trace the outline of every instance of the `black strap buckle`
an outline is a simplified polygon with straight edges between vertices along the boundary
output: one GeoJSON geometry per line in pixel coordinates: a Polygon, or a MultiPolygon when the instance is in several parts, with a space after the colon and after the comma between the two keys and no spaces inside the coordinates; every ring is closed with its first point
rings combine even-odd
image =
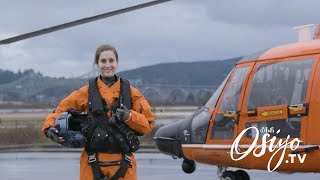
{"type": "Polygon", "coordinates": [[[107,106],[107,105],[104,107],[105,111],[113,110],[113,106],[107,106]]]}
{"type": "Polygon", "coordinates": [[[96,159],[96,154],[94,153],[88,156],[88,161],[90,164],[94,162],[96,162],[97,158],[96,159]]]}
{"type": "Polygon", "coordinates": [[[131,155],[127,154],[124,154],[124,160],[130,163],[131,163],[131,155]]]}
{"type": "Polygon", "coordinates": [[[87,133],[90,129],[91,128],[87,125],[86,125],[82,127],[81,130],[82,133],[87,133]]]}

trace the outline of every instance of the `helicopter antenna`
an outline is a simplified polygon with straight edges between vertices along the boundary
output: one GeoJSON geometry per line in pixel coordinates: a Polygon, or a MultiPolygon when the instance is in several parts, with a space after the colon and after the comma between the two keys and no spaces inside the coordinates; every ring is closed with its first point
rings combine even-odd
{"type": "Polygon", "coordinates": [[[68,28],[87,23],[95,21],[109,17],[129,12],[152,6],[166,2],[171,1],[173,0],[156,0],[154,1],[153,1],[137,5],[117,10],[110,12],[97,15],[77,20],[51,27],[43,29],[28,33],[20,35],[6,39],[0,41],[0,45],[7,44],[27,39],[38,36],[56,31],[62,30],[68,28]]]}

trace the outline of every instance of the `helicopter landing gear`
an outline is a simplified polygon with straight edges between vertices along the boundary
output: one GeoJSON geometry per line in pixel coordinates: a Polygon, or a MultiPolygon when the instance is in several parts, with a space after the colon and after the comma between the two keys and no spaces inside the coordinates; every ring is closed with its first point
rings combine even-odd
{"type": "Polygon", "coordinates": [[[237,170],[234,172],[236,175],[236,177],[240,180],[250,180],[250,178],[247,172],[243,170],[237,170]]]}
{"type": "Polygon", "coordinates": [[[227,170],[227,167],[223,166],[218,166],[218,175],[220,179],[221,180],[250,180],[250,178],[246,171],[242,170],[232,171],[227,170]]]}
{"type": "Polygon", "coordinates": [[[194,172],[196,168],[196,165],[194,161],[188,159],[184,159],[182,163],[182,169],[185,173],[190,174],[194,172]]]}

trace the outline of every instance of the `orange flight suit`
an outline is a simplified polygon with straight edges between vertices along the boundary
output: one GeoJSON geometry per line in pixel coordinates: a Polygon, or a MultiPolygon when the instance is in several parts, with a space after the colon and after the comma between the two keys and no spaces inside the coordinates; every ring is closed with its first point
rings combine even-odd
{"type": "MultiPolygon", "coordinates": [[[[150,105],[148,103],[138,90],[131,86],[130,88],[131,94],[131,100],[133,105],[131,110],[131,114],[129,118],[125,122],[130,128],[137,132],[144,133],[144,134],[149,133],[152,129],[154,121],[154,117],[152,113],[150,105]]],[[[67,97],[61,101],[55,112],[48,115],[41,129],[44,136],[45,134],[44,130],[50,126],[54,126],[55,119],[63,112],[64,112],[69,108],[73,108],[81,112],[86,111],[88,112],[88,108],[87,104],[88,100],[88,84],[78,90],[73,92],[67,97]]],[[[98,88],[102,98],[104,99],[107,105],[112,105],[115,103],[115,99],[119,97],[120,89],[120,82],[119,78],[110,88],[98,77],[97,84],[98,88]]],[[[82,151],[80,159],[80,180],[93,180],[92,170],[88,163],[88,157],[85,151],[82,151]]],[[[129,180],[133,180],[137,179],[136,168],[136,162],[133,154],[131,157],[131,163],[132,167],[128,168],[124,179],[129,180]]],[[[98,156],[99,161],[118,161],[122,159],[121,154],[98,153],[99,157],[98,156]]],[[[110,178],[115,174],[119,167],[120,166],[110,166],[108,167],[101,167],[102,172],[110,178]]],[[[110,118],[111,111],[107,113],[110,118]]]]}

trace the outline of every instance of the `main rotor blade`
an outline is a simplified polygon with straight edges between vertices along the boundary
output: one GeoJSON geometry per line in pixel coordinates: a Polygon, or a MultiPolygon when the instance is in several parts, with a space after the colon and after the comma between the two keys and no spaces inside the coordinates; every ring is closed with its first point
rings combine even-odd
{"type": "Polygon", "coordinates": [[[109,17],[121,14],[151,6],[170,1],[173,1],[171,0],[156,0],[154,1],[137,5],[130,7],[125,8],[110,12],[94,16],[81,19],[70,22],[55,26],[47,28],[32,32],[24,34],[10,38],[6,39],[0,41],[0,45],[7,44],[8,44],[26,39],[27,39],[38,36],[56,31],[57,31],[68,28],[83,24],[95,21],[109,17]]]}

